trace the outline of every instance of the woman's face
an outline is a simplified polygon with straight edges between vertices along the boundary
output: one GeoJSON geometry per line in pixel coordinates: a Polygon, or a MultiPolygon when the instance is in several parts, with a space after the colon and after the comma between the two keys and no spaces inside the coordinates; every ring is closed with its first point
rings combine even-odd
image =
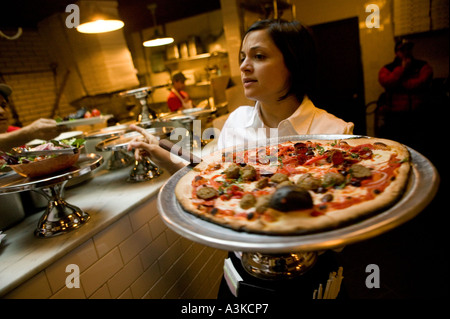
{"type": "Polygon", "coordinates": [[[268,34],[266,30],[255,30],[247,34],[244,38],[240,54],[240,62],[241,78],[244,88],[244,92],[247,98],[260,101],[262,103],[268,103],[278,101],[280,97],[284,96],[287,92],[289,88],[289,81],[290,73],[285,65],[283,56],[281,52],[276,46],[268,34]]]}

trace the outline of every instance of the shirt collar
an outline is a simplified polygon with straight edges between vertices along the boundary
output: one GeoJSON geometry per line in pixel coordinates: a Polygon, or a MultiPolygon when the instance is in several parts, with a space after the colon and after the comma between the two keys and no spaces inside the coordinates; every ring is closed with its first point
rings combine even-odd
{"type": "MultiPolygon", "coordinates": [[[[315,114],[315,107],[309,98],[306,94],[302,102],[295,112],[288,118],[280,122],[278,128],[280,128],[284,125],[291,126],[298,134],[302,135],[308,133],[315,114]]],[[[262,120],[260,112],[261,113],[259,101],[255,105],[254,110],[248,120],[245,127],[264,127],[265,125],[262,120]]]]}
{"type": "Polygon", "coordinates": [[[288,118],[280,123],[280,124],[286,121],[290,123],[295,131],[300,135],[307,134],[310,130],[311,124],[313,120],[315,113],[315,107],[310,99],[305,95],[303,100],[301,104],[295,112],[288,118]]]}
{"type": "Polygon", "coordinates": [[[264,127],[264,123],[262,121],[260,113],[260,106],[259,102],[256,102],[255,106],[254,106],[250,115],[248,118],[248,119],[244,125],[244,127],[248,128],[249,127],[264,127]]]}

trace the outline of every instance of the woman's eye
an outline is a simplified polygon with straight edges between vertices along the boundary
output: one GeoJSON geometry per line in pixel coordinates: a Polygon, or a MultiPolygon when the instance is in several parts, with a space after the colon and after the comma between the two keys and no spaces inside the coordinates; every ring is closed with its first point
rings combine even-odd
{"type": "Polygon", "coordinates": [[[262,54],[255,54],[254,57],[256,60],[262,60],[266,57],[262,54]]]}

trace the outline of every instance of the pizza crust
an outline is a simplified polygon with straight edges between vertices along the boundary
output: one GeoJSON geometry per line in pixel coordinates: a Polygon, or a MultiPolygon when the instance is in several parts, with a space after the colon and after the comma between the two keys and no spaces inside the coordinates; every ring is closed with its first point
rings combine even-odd
{"type": "MultiPolygon", "coordinates": [[[[223,152],[232,151],[232,148],[214,154],[210,156],[180,179],[175,188],[175,195],[184,210],[203,219],[234,230],[265,234],[280,235],[288,235],[312,233],[336,228],[372,215],[394,204],[403,192],[406,186],[408,180],[410,169],[410,165],[409,160],[405,160],[399,168],[398,175],[382,193],[377,195],[371,200],[356,204],[343,209],[334,210],[318,216],[311,216],[310,211],[305,210],[301,211],[280,212],[270,208],[268,210],[270,214],[276,217],[274,221],[268,222],[263,219],[251,220],[231,218],[224,216],[217,217],[206,213],[198,208],[196,203],[192,201],[192,194],[193,192],[192,181],[199,171],[202,171],[207,168],[209,164],[220,159],[223,152]]],[[[357,139],[346,139],[345,142],[352,146],[357,146],[369,143],[379,142],[394,148],[401,160],[409,158],[409,153],[406,147],[399,143],[390,140],[370,138],[359,138],[357,139]]],[[[320,140],[309,140],[312,142],[325,143],[334,141],[320,140]]]]}

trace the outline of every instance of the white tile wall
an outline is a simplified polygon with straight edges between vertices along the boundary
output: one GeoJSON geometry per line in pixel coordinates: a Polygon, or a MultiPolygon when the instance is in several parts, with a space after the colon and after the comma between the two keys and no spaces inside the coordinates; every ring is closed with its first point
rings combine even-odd
{"type": "Polygon", "coordinates": [[[156,207],[156,196],[133,210],[83,244],[67,254],[9,293],[5,298],[27,298],[82,299],[86,298],[97,299],[119,298],[124,299],[155,298],[216,298],[222,273],[222,267],[226,252],[195,243],[180,236],[168,228],[159,216],[156,207]],[[65,282],[70,273],[65,271],[68,264],[77,264],[80,270],[79,288],[67,288],[65,282]]]}
{"type": "Polygon", "coordinates": [[[115,223],[103,231],[99,233],[93,237],[93,242],[95,246],[98,256],[102,257],[113,248],[117,246],[128,237],[132,234],[132,230],[130,222],[128,216],[125,216],[115,223]]]}

